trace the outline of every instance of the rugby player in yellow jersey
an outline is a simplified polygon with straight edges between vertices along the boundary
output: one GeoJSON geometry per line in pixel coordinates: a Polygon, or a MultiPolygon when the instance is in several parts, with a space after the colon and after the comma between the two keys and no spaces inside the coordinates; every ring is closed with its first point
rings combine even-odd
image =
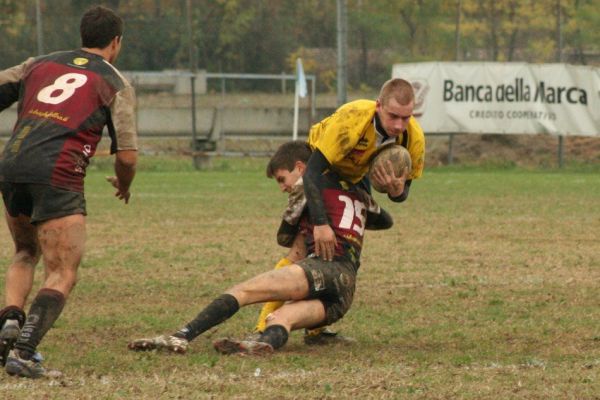
{"type": "Polygon", "coordinates": [[[412,172],[405,171],[400,178],[388,173],[383,167],[376,170],[373,179],[383,187],[392,201],[399,202],[406,200],[412,180],[421,177],[424,166],[425,140],[421,127],[413,116],[414,102],[414,92],[410,83],[402,79],[391,79],[383,84],[377,100],[357,100],[341,106],[335,113],[311,127],[308,142],[313,151],[303,178],[305,195],[314,227],[315,253],[325,260],[332,260],[336,243],[335,235],[328,223],[321,195],[317,189],[324,171],[331,170],[344,179],[354,183],[366,180],[365,176],[368,171],[370,161],[380,146],[392,142],[397,143],[407,148],[412,160],[412,172]]]}

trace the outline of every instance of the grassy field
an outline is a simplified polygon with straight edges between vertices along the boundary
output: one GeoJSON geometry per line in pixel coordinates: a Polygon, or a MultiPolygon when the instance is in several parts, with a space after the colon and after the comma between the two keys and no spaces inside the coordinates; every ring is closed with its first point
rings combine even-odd
{"type": "MultiPolygon", "coordinates": [[[[264,174],[265,159],[216,159],[212,171],[193,171],[189,160],[143,157],[128,207],[117,201],[103,176],[110,174],[107,158],[92,166],[87,180],[88,232],[86,255],[80,270],[80,280],[61,318],[40,345],[48,366],[64,371],[62,380],[23,381],[0,373],[0,399],[137,399],[206,398],[449,399],[600,399],[600,174],[589,169],[536,171],[501,167],[429,169],[412,187],[409,202],[399,205],[378,197],[396,220],[391,231],[367,233],[354,306],[334,328],[357,340],[355,344],[326,347],[307,347],[297,332],[280,352],[268,358],[220,356],[212,349],[211,341],[222,336],[242,337],[252,328],[259,306],[246,307],[230,320],[194,341],[187,356],[127,352],[126,345],[130,339],[171,332],[198,313],[199,309],[229,286],[270,268],[286,251],[275,244],[275,233],[286,198],[264,174]]],[[[0,264],[8,265],[12,250],[4,221],[0,229],[0,264]]]]}

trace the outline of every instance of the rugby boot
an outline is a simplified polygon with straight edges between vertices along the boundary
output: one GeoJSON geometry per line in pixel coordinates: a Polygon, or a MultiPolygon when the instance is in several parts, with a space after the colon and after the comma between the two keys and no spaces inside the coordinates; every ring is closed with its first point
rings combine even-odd
{"type": "Polygon", "coordinates": [[[138,339],[133,341],[128,344],[128,348],[133,351],[165,350],[169,352],[181,354],[185,354],[189,345],[189,341],[184,338],[181,338],[170,335],[162,335],[157,337],[148,339],[138,339]]]}
{"type": "Polygon", "coordinates": [[[12,319],[7,319],[0,331],[0,366],[3,367],[5,366],[9,353],[13,348],[15,343],[19,336],[20,332],[19,324],[18,320],[12,319]]]}
{"type": "Polygon", "coordinates": [[[21,357],[17,349],[12,349],[7,358],[5,369],[9,375],[33,379],[44,378],[58,378],[62,376],[62,373],[56,370],[48,370],[42,366],[42,361],[43,359],[39,353],[36,353],[32,358],[28,360],[21,357]]]}
{"type": "Polygon", "coordinates": [[[213,343],[215,350],[222,354],[256,355],[261,356],[271,354],[275,351],[269,343],[250,340],[245,340],[239,341],[228,339],[220,339],[213,343]]]}

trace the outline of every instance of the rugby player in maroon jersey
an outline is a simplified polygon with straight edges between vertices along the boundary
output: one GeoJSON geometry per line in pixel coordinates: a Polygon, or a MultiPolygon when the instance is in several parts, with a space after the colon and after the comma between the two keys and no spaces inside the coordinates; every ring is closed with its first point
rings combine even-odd
{"type": "Polygon", "coordinates": [[[32,378],[48,375],[37,354],[38,345],[61,313],[69,294],[75,285],[78,266],[83,255],[86,235],[86,205],[83,190],[86,169],[106,126],[111,139],[111,153],[115,154],[115,176],[108,179],[115,188],[118,199],[128,203],[137,160],[137,136],[135,122],[135,91],[113,65],[121,49],[123,30],[123,20],[110,9],[95,5],[85,12],[80,23],[81,49],[58,52],[29,59],[17,66],[0,72],[0,111],[18,101],[18,117],[12,135],[0,157],[0,186],[5,206],[6,221],[14,240],[15,254],[6,274],[5,307],[0,312],[0,362],[9,374],[32,378]],[[26,315],[23,308],[32,289],[35,266],[43,255],[45,278],[26,315]]]}

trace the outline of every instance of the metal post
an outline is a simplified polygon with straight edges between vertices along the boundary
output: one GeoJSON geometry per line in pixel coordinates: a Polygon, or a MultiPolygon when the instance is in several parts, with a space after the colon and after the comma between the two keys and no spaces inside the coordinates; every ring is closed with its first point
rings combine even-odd
{"type": "Polygon", "coordinates": [[[188,45],[190,68],[191,73],[195,73],[197,69],[196,54],[194,42],[194,33],[193,26],[192,9],[191,0],[186,0],[187,16],[187,25],[188,41],[188,45]]]}
{"type": "Polygon", "coordinates": [[[293,133],[292,140],[297,140],[298,134],[298,130],[299,108],[299,97],[298,88],[298,84],[296,81],[296,85],[294,97],[294,105],[293,126],[293,133]]]}
{"type": "Polygon", "coordinates": [[[559,135],[558,140],[559,138],[558,145],[558,164],[559,168],[563,168],[564,158],[564,137],[563,135],[559,135]]]}
{"type": "Polygon", "coordinates": [[[40,2],[42,0],[36,0],[36,25],[37,45],[37,49],[38,55],[44,54],[43,30],[42,17],[40,2]]]}
{"type": "Polygon", "coordinates": [[[457,0],[456,22],[455,31],[455,61],[460,61],[460,34],[461,12],[461,0],[457,0]]]}
{"type": "Polygon", "coordinates": [[[346,53],[347,47],[347,17],[346,0],[337,0],[337,78],[337,97],[338,107],[347,102],[346,84],[347,82],[347,57],[346,53]]]}
{"type": "Polygon", "coordinates": [[[192,118],[192,133],[194,142],[196,142],[197,136],[196,114],[195,88],[196,75],[192,74],[190,77],[191,85],[191,96],[192,118]]]}
{"type": "Polygon", "coordinates": [[[312,78],[311,83],[311,123],[315,120],[316,116],[316,75],[312,78]]]}
{"type": "Polygon", "coordinates": [[[557,33],[556,56],[556,60],[558,63],[562,62],[562,49],[563,45],[562,28],[562,17],[561,0],[556,0],[556,27],[557,33]]]}
{"type": "Polygon", "coordinates": [[[197,67],[196,54],[194,42],[194,36],[192,12],[191,0],[186,0],[187,22],[188,44],[190,68],[191,100],[192,140],[193,163],[196,169],[203,169],[210,165],[210,158],[204,154],[199,154],[203,150],[198,140],[197,133],[197,120],[195,83],[196,79],[197,67]]]}
{"type": "MultiPolygon", "coordinates": [[[[312,111],[313,107],[313,98],[314,94],[313,90],[312,79],[311,82],[310,94],[308,97],[309,104],[308,105],[309,110],[307,113],[308,131],[312,125],[313,119],[312,111]]],[[[309,79],[311,78],[306,78],[309,79]]]]}
{"type": "Polygon", "coordinates": [[[452,165],[453,163],[453,144],[454,134],[452,133],[449,134],[448,154],[448,165],[452,165]]]}
{"type": "Polygon", "coordinates": [[[186,0],[187,18],[187,22],[188,44],[191,79],[190,78],[191,86],[191,106],[192,128],[192,138],[193,142],[192,146],[194,150],[196,150],[197,144],[196,118],[195,95],[196,61],[193,40],[193,26],[192,13],[191,0],[186,0]]]}

